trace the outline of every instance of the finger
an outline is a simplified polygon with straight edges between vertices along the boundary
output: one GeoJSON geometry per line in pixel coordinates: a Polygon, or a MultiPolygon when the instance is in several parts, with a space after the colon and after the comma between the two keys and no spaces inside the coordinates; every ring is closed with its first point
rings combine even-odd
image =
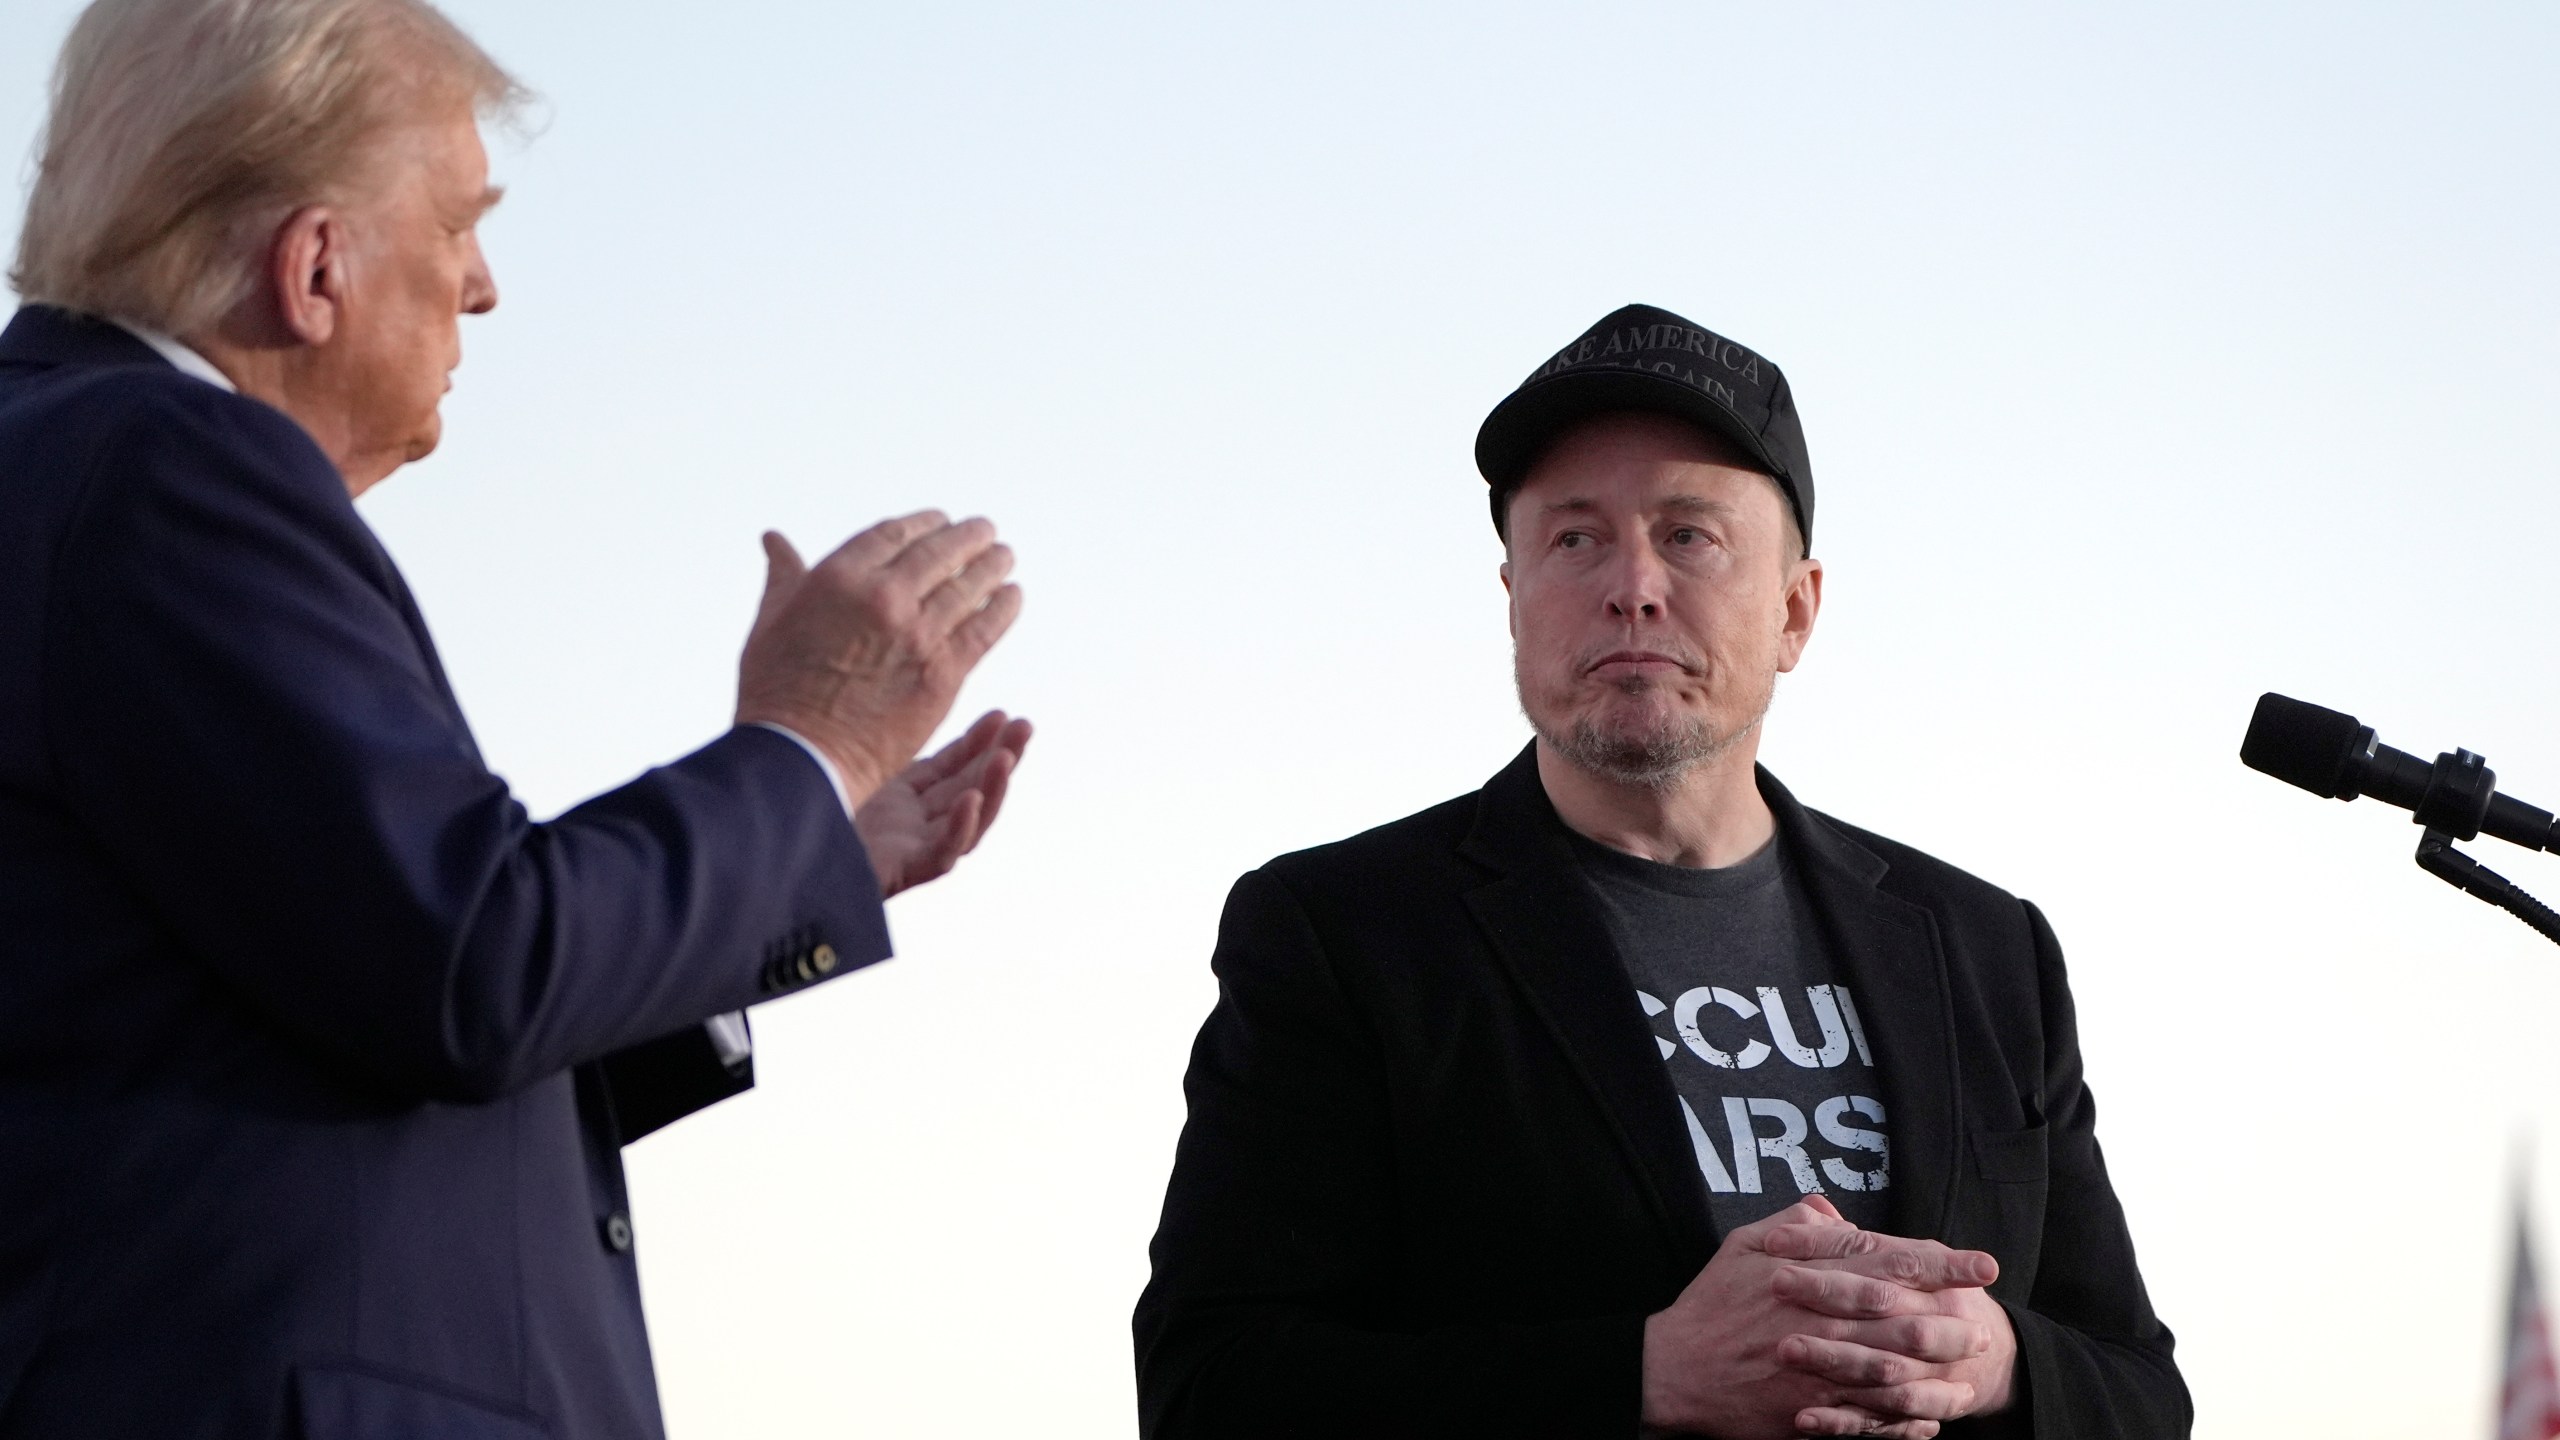
{"type": "Polygon", "coordinates": [[[1818,1436],[1871,1436],[1890,1437],[1894,1440],[1932,1440],[1941,1428],[1935,1420],[1894,1419],[1849,1406],[1827,1406],[1804,1409],[1795,1416],[1795,1427],[1800,1434],[1818,1436]]]}
{"type": "Polygon", "coordinates": [[[806,566],[787,538],[775,531],[766,531],[760,539],[768,562],[768,571],[753,628],[762,629],[788,600],[806,577],[806,566]]]}
{"type": "Polygon", "coordinates": [[[1989,1338],[1978,1324],[1949,1317],[1906,1317],[1883,1322],[1856,1322],[1841,1331],[1787,1336],[1776,1348],[1776,1358],[1787,1368],[1847,1385],[1871,1387],[1899,1384],[1928,1377],[1942,1367],[1974,1358],[1989,1349],[1989,1338]]]}
{"type": "Polygon", "coordinates": [[[1812,1197],[1801,1201],[1779,1212],[1738,1228],[1729,1234],[1727,1242],[1740,1241],[1751,1247],[1765,1249],[1767,1237],[1784,1228],[1815,1228],[1848,1225],[1845,1221],[1837,1219],[1837,1210],[1816,1209],[1808,1202],[1812,1197]]]}
{"type": "Polygon", "coordinates": [[[979,783],[962,797],[963,801],[974,800],[978,807],[975,832],[970,842],[971,850],[993,824],[1009,781],[1012,765],[1009,754],[1001,751],[993,753],[979,778],[979,783]]]}
{"type": "Polygon", "coordinates": [[[1022,592],[1018,585],[1007,584],[994,591],[977,611],[959,624],[951,633],[949,650],[964,670],[973,668],[1009,629],[1019,615],[1022,605],[1022,592]]]}
{"type": "Polygon", "coordinates": [[[939,583],[925,597],[920,607],[921,631],[930,639],[940,639],[983,605],[990,594],[1012,573],[1016,557],[1009,546],[998,544],[988,548],[939,583]]]}
{"type": "Polygon", "coordinates": [[[1879,1319],[1925,1311],[1931,1304],[1925,1293],[1850,1271],[1789,1265],[1772,1273],[1769,1292],[1778,1300],[1827,1316],[1851,1320],[1879,1319]]]}
{"type": "Polygon", "coordinates": [[[1780,1259],[1839,1262],[1835,1268],[1872,1276],[1914,1289],[1981,1288],[1995,1282],[1999,1273],[1996,1259],[1984,1252],[1952,1249],[1934,1241],[1909,1239],[1841,1226],[1792,1225],[1771,1230],[1763,1239],[1763,1250],[1780,1259]]]}
{"type": "Polygon", "coordinates": [[[1973,1408],[1976,1393],[1970,1383],[1940,1378],[1928,1378],[1891,1386],[1850,1390],[1839,1398],[1849,1406],[1881,1416],[1936,1421],[1961,1418],[1973,1408]]]}
{"type": "Polygon", "coordinates": [[[907,548],[918,536],[948,527],[948,517],[939,509],[930,509],[884,520],[850,538],[818,563],[821,567],[869,570],[884,565],[907,548]]]}
{"type": "Polygon", "coordinates": [[[1804,1208],[1817,1211],[1832,1220],[1845,1224],[1849,1223],[1827,1196],[1820,1194],[1813,1194],[1805,1197],[1800,1203],[1804,1208]]]}
{"type": "Polygon", "coordinates": [[[989,757],[980,789],[985,801],[979,824],[981,837],[995,822],[1009,787],[1010,777],[1020,763],[1021,748],[998,748],[989,757]]]}
{"type": "Polygon", "coordinates": [[[960,735],[933,754],[910,767],[909,777],[926,799],[930,811],[933,789],[959,776],[974,762],[979,761],[1006,729],[1005,718],[1002,711],[990,711],[980,716],[960,735]]]}
{"type": "Polygon", "coordinates": [[[992,825],[1007,789],[1011,773],[1018,766],[1030,732],[1029,722],[1016,720],[1006,726],[1004,734],[965,769],[936,783],[922,798],[927,814],[937,816],[945,812],[965,793],[976,790],[986,801],[980,830],[992,825]]]}
{"type": "Polygon", "coordinates": [[[884,565],[885,573],[920,596],[973,562],[997,543],[994,523],[981,517],[975,517],[918,535],[884,565]]]}
{"type": "Polygon", "coordinates": [[[930,861],[930,874],[936,876],[946,873],[975,846],[982,830],[983,801],[981,795],[973,791],[963,797],[946,821],[930,861]]]}
{"type": "Polygon", "coordinates": [[[1801,1334],[1788,1337],[1777,1346],[1776,1358],[1785,1368],[1847,1387],[1870,1389],[1902,1384],[1929,1377],[1931,1367],[1909,1356],[1854,1343],[1801,1334]]]}
{"type": "Polygon", "coordinates": [[[1827,1317],[1856,1322],[1887,1320],[1902,1317],[1931,1317],[1980,1324],[1953,1312],[1952,1302],[1937,1298],[1950,1292],[1919,1289],[1845,1269],[1792,1266],[1783,1266],[1770,1276],[1770,1294],[1777,1300],[1827,1317]]]}
{"type": "MultiPolygon", "coordinates": [[[[1983,1355],[1993,1347],[1991,1329],[1980,1322],[1958,1316],[1925,1314],[1897,1316],[1878,1320],[1845,1321],[1823,1329],[1819,1335],[1805,1337],[1817,1345],[1842,1343],[1873,1351],[1896,1354],[1926,1365],[1951,1365],[1983,1355]]],[[[1885,1378],[1870,1383],[1896,1383],[1885,1378]]]]}
{"type": "MultiPolygon", "coordinates": [[[[953,768],[933,779],[920,793],[927,814],[938,815],[946,811],[964,792],[983,789],[990,765],[1012,754],[1002,742],[1011,725],[996,723],[1004,720],[1000,712],[991,712],[973,725],[971,734],[963,738],[972,741],[974,749],[953,768]],[[984,726],[984,735],[975,733],[984,726]]],[[[938,767],[946,757],[938,754],[933,761],[938,767]]]]}

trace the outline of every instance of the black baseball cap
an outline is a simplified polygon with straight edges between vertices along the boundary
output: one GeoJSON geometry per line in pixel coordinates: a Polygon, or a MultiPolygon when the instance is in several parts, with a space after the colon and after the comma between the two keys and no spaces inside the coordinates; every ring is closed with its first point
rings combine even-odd
{"type": "Polygon", "coordinates": [[[1475,442],[1476,462],[1490,486],[1494,522],[1500,531],[1510,497],[1551,442],[1579,422],[1604,412],[1634,410],[1661,413],[1690,421],[1732,441],[1782,487],[1809,547],[1814,494],[1805,440],[1788,383],[1775,365],[1764,357],[1666,310],[1637,303],[1610,313],[1544,363],[1486,417],[1475,442]]]}

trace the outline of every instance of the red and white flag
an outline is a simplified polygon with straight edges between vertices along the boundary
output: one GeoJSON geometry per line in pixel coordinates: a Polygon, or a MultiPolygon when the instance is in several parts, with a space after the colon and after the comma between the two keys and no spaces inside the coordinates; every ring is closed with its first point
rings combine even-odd
{"type": "Polygon", "coordinates": [[[2522,1204],[2518,1205],[2504,1373],[2500,1402],[2497,1440],[2552,1440],[2560,1435],[2560,1374],[2556,1374],[2548,1324],[2540,1293],[2522,1204]]]}

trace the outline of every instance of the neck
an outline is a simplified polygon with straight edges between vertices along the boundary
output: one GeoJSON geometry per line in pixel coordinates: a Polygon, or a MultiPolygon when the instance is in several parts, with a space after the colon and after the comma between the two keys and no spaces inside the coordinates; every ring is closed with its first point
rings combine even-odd
{"type": "Polygon", "coordinates": [[[1657,862],[1693,868],[1719,868],[1741,862],[1767,844],[1775,830],[1774,816],[1758,791],[1754,771],[1757,729],[1712,760],[1694,766],[1666,787],[1631,784],[1595,774],[1574,764],[1541,738],[1535,748],[1541,781],[1560,818],[1574,831],[1612,849],[1657,862]]]}
{"type": "Polygon", "coordinates": [[[238,326],[220,326],[177,337],[221,371],[243,395],[262,401],[294,419],[332,461],[351,497],[359,496],[386,475],[391,467],[370,465],[353,453],[353,434],[342,406],[330,403],[330,389],[310,347],[277,342],[267,336],[234,334],[238,326]]]}

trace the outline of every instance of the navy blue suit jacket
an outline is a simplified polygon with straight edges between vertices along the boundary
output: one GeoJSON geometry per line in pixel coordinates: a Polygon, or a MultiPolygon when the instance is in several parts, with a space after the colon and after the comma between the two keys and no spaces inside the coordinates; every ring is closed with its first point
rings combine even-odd
{"type": "Polygon", "coordinates": [[[282,412],[184,375],[120,328],[31,305],[0,334],[0,1439],[144,1437],[622,1437],[660,1434],[618,1150],[630,1138],[750,1083],[719,1065],[699,1022],[888,955],[873,871],[824,774],[786,736],[745,728],[539,825],[482,762],[410,594],[320,449],[282,412]]]}

